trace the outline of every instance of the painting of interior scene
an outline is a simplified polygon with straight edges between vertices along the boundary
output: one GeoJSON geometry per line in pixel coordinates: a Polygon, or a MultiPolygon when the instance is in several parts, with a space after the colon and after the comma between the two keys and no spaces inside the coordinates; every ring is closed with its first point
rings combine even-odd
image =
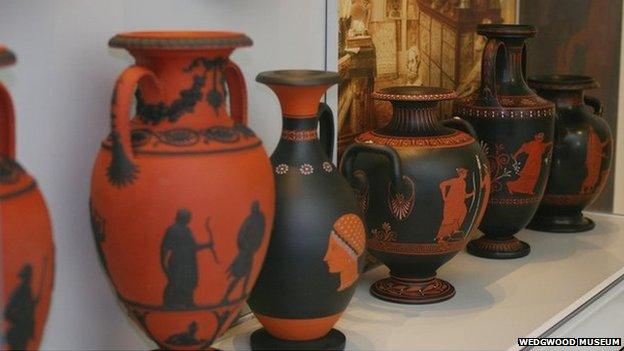
{"type": "MultiPolygon", "coordinates": [[[[456,90],[460,96],[466,96],[476,89],[480,82],[480,62],[486,38],[476,34],[476,26],[481,23],[516,23],[516,0],[338,0],[339,26],[339,53],[338,68],[342,79],[339,89],[338,125],[339,135],[339,157],[344,149],[359,133],[385,125],[391,117],[390,103],[372,100],[370,95],[374,90],[395,85],[439,86],[456,90]]],[[[442,108],[450,113],[450,105],[442,108]]]]}

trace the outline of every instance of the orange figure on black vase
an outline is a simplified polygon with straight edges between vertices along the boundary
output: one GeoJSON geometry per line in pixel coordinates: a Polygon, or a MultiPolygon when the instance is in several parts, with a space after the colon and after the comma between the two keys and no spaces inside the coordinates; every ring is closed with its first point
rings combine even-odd
{"type": "Polygon", "coordinates": [[[365,229],[354,193],[331,161],[333,153],[333,117],[330,107],[318,102],[327,89],[338,82],[339,76],[332,72],[305,70],[286,70],[260,73],[255,80],[268,86],[279,98],[283,116],[283,127],[280,142],[271,157],[276,180],[276,213],[272,235],[264,266],[248,302],[250,307],[264,328],[256,331],[251,336],[251,349],[323,350],[345,348],[346,337],[333,327],[341,316],[354,293],[357,281],[364,264],[365,229]],[[320,140],[316,133],[320,122],[320,140]]]}
{"type": "Polygon", "coordinates": [[[466,205],[466,200],[475,196],[474,190],[468,194],[466,191],[466,178],[469,170],[463,168],[457,168],[457,177],[445,180],[439,184],[440,190],[444,204],[443,217],[441,225],[436,237],[436,241],[443,241],[448,239],[459,233],[461,237],[464,234],[460,230],[468,212],[468,208],[466,205]]]}
{"type": "Polygon", "coordinates": [[[585,90],[599,87],[598,83],[589,76],[551,74],[529,77],[529,83],[539,95],[555,103],[557,114],[552,165],[544,197],[529,226],[531,229],[550,232],[580,232],[590,230],[595,226],[594,222],[582,214],[583,209],[590,205],[600,194],[608,177],[613,155],[613,139],[609,126],[602,117],[602,103],[597,98],[585,95],[585,90]]]}
{"type": "Polygon", "coordinates": [[[554,105],[539,96],[529,88],[524,77],[526,50],[525,41],[536,34],[536,28],[530,25],[482,24],[477,26],[477,33],[487,37],[482,59],[481,82],[479,89],[469,96],[455,101],[454,114],[468,120],[476,130],[480,142],[489,159],[491,186],[487,207],[479,228],[485,235],[472,241],[467,246],[468,252],[479,257],[498,259],[511,259],[529,255],[531,246],[513,236],[528,225],[542,198],[551,166],[550,159],[554,129],[554,105]]]}
{"type": "MultiPolygon", "coordinates": [[[[43,336],[46,321],[51,301],[54,276],[55,254],[50,220],[45,202],[35,180],[15,161],[15,117],[11,97],[4,85],[0,83],[0,275],[0,318],[2,318],[0,333],[0,350],[34,350],[38,349],[43,336]]],[[[16,60],[14,54],[4,47],[0,45],[0,67],[13,64],[16,60]]]]}
{"type": "Polygon", "coordinates": [[[507,188],[510,194],[519,193],[532,195],[535,194],[542,167],[545,161],[545,156],[550,149],[552,142],[544,142],[544,132],[537,132],[533,140],[523,143],[521,147],[514,153],[513,158],[518,162],[522,154],[525,154],[524,164],[518,174],[518,178],[506,183],[507,188]]]}
{"type": "Polygon", "coordinates": [[[390,277],[376,281],[369,289],[374,296],[387,301],[409,304],[435,303],[452,298],[456,289],[449,283],[437,277],[436,271],[465,247],[469,235],[474,229],[487,200],[489,185],[486,157],[476,139],[472,126],[460,119],[439,121],[439,101],[455,99],[455,92],[442,88],[409,86],[387,87],[374,93],[373,98],[391,102],[393,110],[392,119],[385,127],[359,135],[356,143],[345,150],[341,165],[343,174],[349,177],[360,198],[366,198],[364,209],[367,228],[372,234],[367,241],[368,251],[390,269],[390,277]]]}
{"type": "Polygon", "coordinates": [[[106,272],[128,313],[150,338],[163,349],[207,349],[229,326],[246,300],[260,271],[269,241],[274,211],[275,189],[270,163],[261,141],[247,126],[247,98],[244,77],[239,67],[228,58],[235,48],[251,45],[251,40],[243,33],[223,32],[135,32],[116,35],[109,43],[112,47],[127,49],[137,62],[121,74],[115,85],[111,102],[111,131],[102,143],[92,173],[90,211],[96,246],[106,272]],[[136,97],[136,116],[130,113],[136,97]]]}

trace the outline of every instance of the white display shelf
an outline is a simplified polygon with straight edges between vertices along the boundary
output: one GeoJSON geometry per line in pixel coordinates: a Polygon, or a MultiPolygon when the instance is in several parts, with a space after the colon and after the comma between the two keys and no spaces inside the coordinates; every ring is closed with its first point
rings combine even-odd
{"type": "MultiPolygon", "coordinates": [[[[457,292],[455,297],[445,302],[429,305],[402,305],[381,301],[371,296],[367,290],[374,281],[387,275],[387,268],[379,267],[363,275],[353,299],[336,327],[347,335],[347,350],[503,350],[515,347],[518,337],[540,335],[540,331],[551,328],[612,281],[616,279],[624,266],[624,216],[589,213],[597,225],[593,231],[575,234],[555,234],[525,230],[518,234],[519,238],[528,242],[532,249],[530,256],[514,260],[493,260],[478,258],[462,252],[439,270],[438,276],[454,284],[457,292]]],[[[255,318],[248,317],[232,328],[213,346],[223,350],[249,350],[249,335],[261,326],[255,318]]]]}

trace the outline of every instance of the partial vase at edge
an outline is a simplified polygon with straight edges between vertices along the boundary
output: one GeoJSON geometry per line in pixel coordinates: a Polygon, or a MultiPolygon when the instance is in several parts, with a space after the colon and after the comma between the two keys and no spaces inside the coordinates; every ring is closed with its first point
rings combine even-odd
{"type": "Polygon", "coordinates": [[[269,160],[260,140],[247,126],[247,101],[245,81],[239,67],[228,58],[236,47],[251,46],[251,40],[243,34],[224,32],[135,32],[120,34],[111,39],[110,46],[128,50],[137,63],[121,73],[115,85],[111,106],[111,131],[101,145],[92,173],[90,211],[94,239],[103,266],[127,312],[146,334],[163,349],[207,349],[229,326],[246,300],[259,273],[269,241],[274,211],[274,181],[269,160]],[[136,116],[129,115],[136,84],[136,116]],[[226,98],[230,101],[230,113],[226,107],[226,98]]]}
{"type": "MultiPolygon", "coordinates": [[[[0,350],[37,350],[42,340],[51,300],[55,273],[55,252],[52,234],[52,226],[45,201],[34,178],[16,161],[15,115],[11,97],[5,86],[0,82],[0,316],[3,320],[0,332],[0,350]]],[[[0,46],[0,67],[11,65],[16,61],[15,55],[4,46],[0,46]]]]}
{"type": "Polygon", "coordinates": [[[542,75],[529,78],[529,84],[542,97],[556,103],[556,123],[551,170],[544,197],[534,217],[529,225],[529,229],[551,232],[580,232],[593,229],[595,225],[593,221],[582,214],[583,210],[595,200],[602,191],[607,181],[613,156],[613,138],[607,122],[602,117],[603,108],[600,100],[592,96],[585,95],[585,90],[597,88],[598,84],[592,77],[576,75],[542,75]]]}

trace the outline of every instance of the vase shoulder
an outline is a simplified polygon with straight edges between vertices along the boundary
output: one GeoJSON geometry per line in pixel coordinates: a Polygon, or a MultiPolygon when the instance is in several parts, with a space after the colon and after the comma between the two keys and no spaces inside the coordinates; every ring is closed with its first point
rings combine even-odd
{"type": "Polygon", "coordinates": [[[388,146],[397,147],[439,148],[464,146],[475,142],[474,138],[468,134],[460,131],[455,130],[450,134],[444,135],[422,136],[398,136],[382,134],[378,131],[372,131],[366,132],[357,137],[355,141],[366,143],[371,143],[388,146]]]}

